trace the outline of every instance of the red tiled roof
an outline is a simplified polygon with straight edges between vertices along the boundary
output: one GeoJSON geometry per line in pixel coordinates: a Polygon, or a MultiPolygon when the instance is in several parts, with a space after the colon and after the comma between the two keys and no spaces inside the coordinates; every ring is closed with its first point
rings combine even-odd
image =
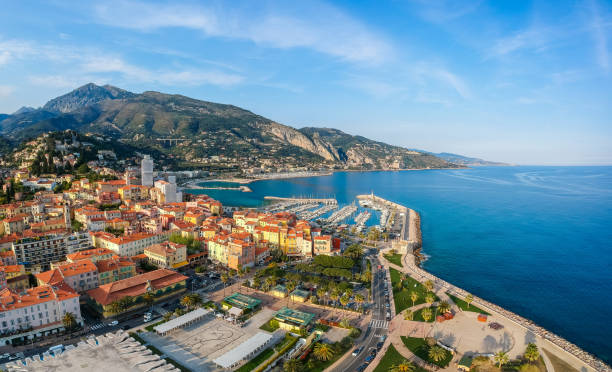
{"type": "Polygon", "coordinates": [[[147,290],[149,282],[153,291],[167,287],[188,279],[189,278],[172,270],[164,269],[160,269],[129,278],[106,284],[94,289],[87,291],[88,295],[100,304],[104,306],[124,297],[129,296],[135,297],[144,294],[147,290]]]}

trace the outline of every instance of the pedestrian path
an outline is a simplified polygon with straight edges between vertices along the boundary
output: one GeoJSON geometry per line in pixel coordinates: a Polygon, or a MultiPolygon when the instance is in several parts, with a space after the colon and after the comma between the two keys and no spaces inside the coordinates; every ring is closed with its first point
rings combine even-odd
{"type": "Polygon", "coordinates": [[[378,320],[374,319],[370,321],[370,325],[374,328],[388,329],[389,322],[384,320],[378,320]]]}

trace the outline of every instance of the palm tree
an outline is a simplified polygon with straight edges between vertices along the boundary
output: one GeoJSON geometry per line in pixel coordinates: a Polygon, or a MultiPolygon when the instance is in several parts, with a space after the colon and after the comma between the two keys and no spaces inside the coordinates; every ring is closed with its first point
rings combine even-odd
{"type": "Polygon", "coordinates": [[[423,319],[427,322],[431,319],[432,315],[432,311],[431,308],[425,308],[421,311],[421,315],[423,319]]]}
{"type": "Polygon", "coordinates": [[[395,365],[395,364],[390,367],[389,371],[392,372],[412,372],[417,368],[414,364],[407,360],[405,360],[399,364],[395,365]]]}
{"type": "Polygon", "coordinates": [[[431,280],[427,280],[423,285],[427,288],[428,291],[432,292],[434,288],[434,284],[431,280]]]}
{"type": "Polygon", "coordinates": [[[443,314],[450,311],[451,307],[449,303],[446,301],[441,301],[438,305],[438,312],[439,310],[440,314],[443,314]]]}
{"type": "Polygon", "coordinates": [[[71,330],[76,326],[76,319],[73,313],[69,312],[66,312],[63,317],[62,320],[63,325],[66,329],[71,330]]]}
{"type": "Polygon", "coordinates": [[[225,292],[226,284],[229,280],[229,275],[228,277],[227,273],[223,273],[220,278],[224,286],[224,298],[225,296],[225,292]]]}
{"type": "Polygon", "coordinates": [[[435,300],[434,294],[430,292],[425,296],[425,301],[430,307],[435,300]]]}
{"type": "Polygon", "coordinates": [[[154,300],[154,297],[149,291],[142,296],[143,301],[147,304],[146,305],[149,307],[153,304],[154,300]]]}
{"type": "Polygon", "coordinates": [[[355,301],[359,304],[360,310],[362,307],[362,305],[365,299],[364,299],[363,295],[359,294],[356,294],[355,297],[355,301]]]}
{"type": "Polygon", "coordinates": [[[526,359],[531,363],[532,363],[536,361],[540,358],[540,354],[537,347],[534,343],[529,343],[526,348],[524,355],[525,359],[526,359]]]}
{"type": "Polygon", "coordinates": [[[350,302],[350,297],[346,294],[341,297],[340,298],[339,300],[342,306],[346,309],[346,305],[350,302]]]}
{"type": "Polygon", "coordinates": [[[407,320],[413,320],[414,314],[412,310],[407,309],[404,313],[404,319],[407,320]]]}
{"type": "Polygon", "coordinates": [[[110,303],[108,307],[108,311],[112,314],[117,314],[123,311],[122,306],[118,301],[114,301],[110,303]]]}
{"type": "Polygon", "coordinates": [[[416,300],[418,300],[419,296],[419,294],[415,291],[411,291],[410,293],[410,297],[412,301],[414,307],[416,300]]]}
{"type": "Polygon", "coordinates": [[[315,345],[313,352],[313,355],[318,359],[324,361],[330,360],[333,356],[334,355],[334,351],[331,347],[330,345],[320,342],[315,345]]]}
{"type": "Polygon", "coordinates": [[[300,361],[296,359],[288,359],[283,365],[283,370],[287,372],[298,372],[302,370],[302,365],[300,361]]]}
{"type": "Polygon", "coordinates": [[[445,358],[447,354],[446,350],[441,347],[436,345],[431,347],[428,352],[428,357],[435,362],[439,362],[445,358]]]}
{"type": "Polygon", "coordinates": [[[118,301],[121,306],[121,310],[124,311],[129,309],[132,305],[134,301],[132,297],[130,296],[125,296],[118,301]]]}
{"type": "Polygon", "coordinates": [[[495,354],[494,359],[500,369],[502,365],[507,363],[509,360],[509,356],[508,358],[507,352],[499,351],[499,352],[495,354]]]}
{"type": "Polygon", "coordinates": [[[465,300],[468,305],[468,310],[470,305],[473,302],[474,298],[472,294],[468,294],[465,298],[465,300]]]}

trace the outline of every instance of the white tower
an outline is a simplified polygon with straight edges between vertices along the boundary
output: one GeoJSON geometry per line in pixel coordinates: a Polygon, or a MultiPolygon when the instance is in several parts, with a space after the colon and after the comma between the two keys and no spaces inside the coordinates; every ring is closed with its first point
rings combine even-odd
{"type": "Polygon", "coordinates": [[[149,186],[149,187],[153,186],[153,159],[151,159],[149,155],[145,155],[141,163],[141,184],[145,186],[149,186]]]}

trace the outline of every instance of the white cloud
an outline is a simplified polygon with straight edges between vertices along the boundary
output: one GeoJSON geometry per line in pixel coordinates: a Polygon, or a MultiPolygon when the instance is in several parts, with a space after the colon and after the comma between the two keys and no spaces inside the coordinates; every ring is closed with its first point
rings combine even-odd
{"type": "Polygon", "coordinates": [[[11,95],[14,90],[14,87],[6,85],[0,85],[0,97],[6,97],[10,95],[11,95]]]}
{"type": "Polygon", "coordinates": [[[99,21],[104,24],[116,27],[135,29],[145,32],[164,28],[177,27],[198,30],[210,37],[221,37],[242,40],[248,40],[263,46],[285,49],[290,48],[307,48],[353,62],[379,63],[389,59],[392,54],[392,48],[388,43],[361,23],[328,4],[315,2],[307,3],[308,6],[290,3],[278,3],[276,7],[259,2],[239,4],[233,3],[231,7],[216,4],[205,7],[197,5],[156,4],[133,1],[105,3],[96,7],[95,12],[99,21]],[[292,9],[285,9],[287,4],[291,4],[292,9]]]}
{"type": "Polygon", "coordinates": [[[541,27],[534,27],[517,32],[511,36],[498,39],[486,53],[486,57],[490,58],[495,57],[501,57],[523,50],[540,51],[546,48],[550,42],[554,40],[554,35],[559,34],[547,28],[541,27]]]}
{"type": "Polygon", "coordinates": [[[483,0],[466,0],[462,1],[448,0],[412,0],[411,2],[417,5],[419,15],[426,20],[433,23],[444,23],[464,16],[475,11],[479,7],[483,0]]]}
{"type": "Polygon", "coordinates": [[[610,24],[603,21],[598,5],[595,0],[589,0],[589,6],[592,18],[591,23],[589,26],[595,45],[596,58],[599,65],[607,75],[610,71],[610,59],[607,45],[608,41],[607,32],[606,28],[609,28],[610,24]]]}

